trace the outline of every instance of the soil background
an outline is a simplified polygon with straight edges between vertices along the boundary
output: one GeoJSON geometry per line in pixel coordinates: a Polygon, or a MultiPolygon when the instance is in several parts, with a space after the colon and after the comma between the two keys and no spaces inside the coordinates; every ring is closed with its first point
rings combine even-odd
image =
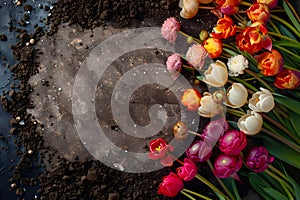
{"type": "MultiPolygon", "coordinates": [[[[38,186],[37,198],[44,199],[129,199],[169,199],[157,194],[157,189],[163,177],[176,169],[176,162],[173,167],[150,173],[136,174],[126,173],[107,167],[98,161],[94,160],[85,150],[74,130],[68,102],[70,87],[78,66],[92,48],[107,37],[128,28],[155,26],[160,26],[167,17],[176,16],[183,24],[182,30],[197,36],[201,29],[211,30],[218,18],[207,11],[200,12],[193,20],[185,20],[179,17],[178,1],[172,0],[148,0],[144,1],[132,0],[111,1],[107,0],[60,0],[50,6],[45,6],[36,4],[30,5],[24,0],[20,4],[25,12],[35,9],[41,9],[50,13],[48,18],[43,21],[44,26],[35,26],[35,32],[29,35],[25,29],[10,26],[18,33],[19,42],[11,47],[17,63],[9,68],[20,83],[14,85],[6,94],[1,97],[1,104],[12,115],[10,134],[18,136],[18,153],[21,157],[9,181],[18,198],[21,199],[25,197],[26,192],[20,185],[38,186]],[[27,176],[32,171],[38,171],[38,176],[27,176]],[[31,39],[35,39],[33,43],[29,43],[31,39]],[[20,120],[25,123],[20,125],[20,120]]],[[[186,184],[186,187],[205,194],[213,199],[218,199],[205,185],[193,181],[186,184]]],[[[207,165],[199,164],[199,172],[215,184],[217,184],[211,173],[204,173],[210,171],[207,165]]],[[[168,56],[155,50],[151,50],[147,53],[163,63],[168,56]]],[[[111,134],[118,138],[118,126],[111,121],[108,125],[111,134]]],[[[239,187],[243,195],[247,195],[247,184],[239,187]]],[[[163,98],[165,93],[157,93],[156,102],[163,98]]],[[[148,149],[144,144],[139,146],[135,150],[148,149]]],[[[122,142],[123,137],[119,137],[120,145],[128,149],[122,142]]],[[[180,194],[174,199],[185,199],[180,194]]],[[[167,139],[171,137],[171,133],[169,129],[169,135],[164,135],[167,139]]],[[[124,64],[130,64],[130,60],[126,60],[124,64]]],[[[141,57],[134,55],[128,55],[128,57],[141,57]]],[[[3,42],[5,42],[5,36],[1,36],[3,42]]],[[[148,102],[148,106],[155,102],[148,102]]],[[[171,103],[176,107],[176,102],[171,103]]],[[[19,21],[24,27],[23,21],[19,21]]],[[[148,58],[142,58],[143,62],[148,58]]]]}

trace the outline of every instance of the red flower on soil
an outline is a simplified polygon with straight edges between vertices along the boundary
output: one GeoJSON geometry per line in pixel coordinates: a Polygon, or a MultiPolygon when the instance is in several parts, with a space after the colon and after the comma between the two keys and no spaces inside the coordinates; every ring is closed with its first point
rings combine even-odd
{"type": "Polygon", "coordinates": [[[183,166],[179,167],[177,169],[176,168],[177,174],[182,180],[186,181],[190,181],[196,176],[197,172],[197,168],[196,164],[192,162],[192,161],[187,158],[184,158],[184,162],[183,166]]]}
{"type": "Polygon", "coordinates": [[[239,48],[240,50],[245,51],[246,51],[251,54],[255,53],[263,49],[263,48],[269,50],[269,52],[272,48],[272,41],[270,37],[267,34],[268,31],[265,24],[261,21],[256,21],[250,26],[244,29],[241,33],[236,36],[236,44],[239,48]]]}
{"type": "Polygon", "coordinates": [[[158,192],[158,194],[160,194],[164,195],[168,197],[173,197],[177,196],[178,193],[184,188],[184,184],[183,182],[175,173],[171,172],[169,175],[164,177],[162,182],[159,187],[158,192]]]}
{"type": "Polygon", "coordinates": [[[276,75],[276,78],[274,84],[277,88],[284,89],[293,89],[297,88],[300,84],[300,72],[295,70],[292,70],[286,69],[276,75]]]}
{"type": "Polygon", "coordinates": [[[214,32],[210,33],[211,37],[221,39],[226,39],[231,36],[233,36],[236,32],[236,25],[233,26],[233,22],[231,18],[230,17],[225,15],[224,18],[220,18],[217,22],[217,26],[213,28],[214,32]]]}
{"type": "Polygon", "coordinates": [[[273,49],[272,48],[271,52],[266,52],[256,56],[255,57],[258,63],[257,67],[260,69],[262,74],[266,76],[273,76],[277,74],[282,71],[284,62],[283,58],[279,52],[277,50],[273,49]]]}
{"type": "Polygon", "coordinates": [[[161,164],[165,166],[172,166],[173,162],[172,157],[166,154],[169,150],[173,152],[174,148],[172,145],[168,145],[164,139],[160,138],[149,141],[151,142],[150,143],[150,147],[149,158],[155,160],[160,159],[161,164]]]}

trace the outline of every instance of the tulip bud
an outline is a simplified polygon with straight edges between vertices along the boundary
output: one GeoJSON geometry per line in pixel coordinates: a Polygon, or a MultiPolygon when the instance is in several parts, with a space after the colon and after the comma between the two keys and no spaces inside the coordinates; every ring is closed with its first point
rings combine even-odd
{"type": "Polygon", "coordinates": [[[204,48],[205,48],[209,55],[211,59],[217,58],[222,54],[223,46],[222,41],[220,39],[216,38],[210,38],[206,39],[203,43],[204,48]]]}
{"type": "Polygon", "coordinates": [[[255,57],[258,63],[257,67],[260,69],[262,74],[266,76],[273,76],[277,74],[282,71],[284,62],[284,60],[280,53],[280,52],[276,51],[278,50],[272,49],[271,52],[266,52],[256,56],[255,57]]]}
{"type": "Polygon", "coordinates": [[[243,115],[238,121],[237,126],[238,124],[239,129],[247,135],[254,135],[260,132],[262,128],[263,122],[262,116],[258,113],[254,111],[251,111],[251,113],[243,115]]]}
{"type": "Polygon", "coordinates": [[[269,21],[270,17],[270,11],[269,6],[263,3],[254,3],[248,8],[247,13],[248,16],[251,21],[257,21],[261,20],[266,23],[267,22],[269,21]]]}
{"type": "Polygon", "coordinates": [[[201,30],[200,34],[199,35],[199,39],[203,41],[207,39],[208,38],[208,34],[207,30],[201,30]]]}
{"type": "Polygon", "coordinates": [[[213,96],[213,100],[216,102],[214,103],[221,104],[226,100],[226,96],[223,90],[218,90],[214,92],[212,96],[213,96]]]}
{"type": "Polygon", "coordinates": [[[226,105],[233,108],[237,108],[241,107],[246,103],[247,103],[248,92],[244,85],[240,83],[233,83],[232,86],[227,89],[227,92],[226,105]]]}
{"type": "Polygon", "coordinates": [[[268,167],[269,163],[273,162],[274,161],[274,157],[270,156],[266,148],[261,146],[257,146],[253,147],[248,151],[246,156],[245,159],[245,163],[249,169],[250,169],[255,172],[262,172],[268,167]]]}
{"type": "Polygon", "coordinates": [[[226,64],[219,60],[218,60],[214,63],[210,64],[208,68],[204,73],[204,77],[203,82],[215,87],[221,87],[225,85],[227,83],[228,79],[228,73],[226,64]]]}
{"type": "Polygon", "coordinates": [[[297,88],[300,84],[300,72],[295,70],[292,70],[286,69],[276,75],[276,78],[274,84],[277,88],[284,89],[293,89],[297,88]]]}
{"type": "Polygon", "coordinates": [[[197,15],[199,7],[199,1],[197,0],[183,0],[182,3],[182,10],[180,12],[180,16],[183,18],[188,19],[192,18],[197,15]]]}
{"type": "Polygon", "coordinates": [[[271,111],[274,107],[275,105],[274,98],[272,94],[269,90],[262,88],[259,89],[262,91],[259,91],[253,94],[251,99],[249,99],[249,103],[248,105],[251,110],[258,112],[267,112],[271,111]]]}
{"type": "Polygon", "coordinates": [[[182,121],[178,121],[173,127],[173,129],[174,137],[179,140],[183,140],[187,138],[188,134],[188,129],[187,125],[183,122],[182,121]]]}
{"type": "Polygon", "coordinates": [[[242,150],[246,147],[247,143],[246,135],[242,132],[235,130],[231,130],[227,132],[219,139],[219,148],[222,152],[227,154],[230,155],[239,155],[242,150]]]}
{"type": "Polygon", "coordinates": [[[203,133],[202,135],[201,135],[204,142],[210,143],[214,145],[224,133],[225,132],[228,130],[229,126],[227,121],[223,118],[219,118],[219,119],[208,122],[210,123],[204,128],[203,133]]]}

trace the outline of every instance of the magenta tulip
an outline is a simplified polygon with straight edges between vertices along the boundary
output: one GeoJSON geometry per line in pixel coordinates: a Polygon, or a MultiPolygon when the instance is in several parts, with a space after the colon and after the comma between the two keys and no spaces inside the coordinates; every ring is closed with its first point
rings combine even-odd
{"type": "Polygon", "coordinates": [[[243,132],[239,131],[232,129],[234,130],[230,130],[223,135],[219,140],[219,149],[223,152],[230,155],[239,155],[242,150],[246,147],[247,143],[246,135],[243,132]]]}
{"type": "Polygon", "coordinates": [[[209,122],[209,123],[205,128],[203,131],[202,138],[205,142],[215,144],[218,140],[228,129],[228,122],[223,118],[219,118],[221,119],[214,120],[209,122]]]}
{"type": "Polygon", "coordinates": [[[204,162],[209,159],[212,154],[213,145],[212,147],[212,145],[201,140],[196,140],[198,141],[194,141],[186,151],[186,154],[189,159],[194,162],[204,162]]]}
{"type": "Polygon", "coordinates": [[[247,154],[245,158],[245,163],[249,169],[250,169],[255,172],[262,172],[268,167],[269,163],[273,162],[274,161],[274,157],[269,155],[269,154],[266,148],[261,146],[254,146],[256,147],[252,147],[247,153],[247,154]]]}
{"type": "Polygon", "coordinates": [[[236,156],[224,154],[220,154],[215,161],[213,171],[214,175],[220,178],[225,178],[232,177],[238,180],[236,172],[242,167],[242,160],[241,156],[236,156]]]}

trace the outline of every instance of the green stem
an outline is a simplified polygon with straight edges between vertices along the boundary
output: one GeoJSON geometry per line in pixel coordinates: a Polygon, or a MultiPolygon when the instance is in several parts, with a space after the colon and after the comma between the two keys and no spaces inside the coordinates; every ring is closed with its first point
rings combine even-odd
{"type": "MultiPolygon", "coordinates": [[[[276,36],[279,35],[280,35],[280,36],[277,37],[280,37],[281,36],[279,29],[278,30],[277,26],[271,21],[269,22],[272,27],[273,27],[276,32],[275,34],[276,36]]],[[[274,33],[269,31],[268,33],[270,34],[270,33],[274,33]]],[[[273,34],[271,34],[271,35],[272,35],[273,34]]]]}
{"type": "Polygon", "coordinates": [[[245,115],[245,113],[234,109],[231,109],[227,107],[226,109],[226,113],[227,112],[234,115],[238,117],[243,117],[241,116],[245,115]]]}
{"type": "MultiPolygon", "coordinates": [[[[274,109],[272,111],[279,121],[280,123],[284,125],[285,123],[281,115],[274,109]]],[[[274,106],[274,108],[275,108],[275,107],[274,106]]]]}
{"type": "Polygon", "coordinates": [[[268,32],[269,35],[270,33],[270,35],[278,37],[286,40],[298,43],[299,42],[286,36],[282,35],[279,33],[272,32],[268,32]]]}
{"type": "Polygon", "coordinates": [[[299,32],[290,24],[284,20],[272,14],[270,14],[271,18],[272,18],[278,21],[286,26],[290,29],[300,38],[300,32],[299,32]]]}
{"type": "Polygon", "coordinates": [[[181,31],[178,31],[179,33],[186,37],[190,37],[196,42],[200,44],[201,44],[201,41],[200,40],[193,37],[181,31]]]}
{"type": "Polygon", "coordinates": [[[290,66],[286,65],[284,65],[284,68],[292,70],[300,71],[299,70],[290,66]]]}
{"type": "Polygon", "coordinates": [[[286,181],[288,181],[287,177],[280,171],[270,164],[268,166],[269,170],[270,169],[276,173],[282,178],[286,181]]]}
{"type": "Polygon", "coordinates": [[[300,153],[300,149],[298,145],[295,144],[290,142],[290,141],[285,138],[281,136],[276,134],[269,130],[264,128],[262,128],[262,132],[263,132],[274,138],[278,140],[289,147],[294,150],[298,153],[300,153]]]}
{"type": "Polygon", "coordinates": [[[283,127],[283,125],[274,120],[270,117],[264,113],[261,113],[261,114],[263,117],[265,119],[272,123],[274,125],[285,133],[295,141],[296,141],[297,144],[300,145],[300,139],[287,129],[288,128],[283,127]]]}
{"type": "Polygon", "coordinates": [[[299,60],[300,60],[300,56],[299,56],[296,54],[292,52],[285,48],[278,45],[275,45],[273,46],[291,55],[299,60]]]}
{"type": "MultiPolygon", "coordinates": [[[[235,200],[235,197],[234,197],[226,186],[221,179],[215,176],[215,177],[221,186],[228,195],[230,198],[230,199],[235,200]]],[[[210,160],[207,160],[207,162],[212,172],[213,169],[213,166],[210,160]]]]}
{"type": "Polygon", "coordinates": [[[205,184],[209,187],[216,192],[220,194],[224,197],[226,197],[219,189],[206,179],[202,176],[198,174],[195,176],[198,180],[199,180],[205,184]]]}
{"type": "Polygon", "coordinates": [[[243,1],[242,2],[241,0],[240,5],[249,6],[249,7],[253,4],[243,1]]]}
{"type": "Polygon", "coordinates": [[[267,169],[266,168],[265,172],[279,182],[280,184],[283,188],[287,194],[290,200],[293,200],[294,199],[292,193],[291,195],[290,191],[293,192],[293,191],[290,185],[279,177],[267,169]]]}
{"type": "Polygon", "coordinates": [[[179,192],[181,193],[187,197],[192,200],[196,200],[196,199],[187,193],[182,190],[179,192]]]}
{"type": "Polygon", "coordinates": [[[267,84],[269,83],[267,83],[255,73],[249,69],[245,69],[244,71],[250,75],[256,78],[259,82],[263,84],[263,86],[271,92],[274,92],[273,88],[272,88],[267,84]]]}
{"type": "Polygon", "coordinates": [[[203,199],[208,200],[213,200],[210,198],[205,196],[190,190],[184,188],[183,191],[184,192],[186,192],[194,195],[203,199]]]}

